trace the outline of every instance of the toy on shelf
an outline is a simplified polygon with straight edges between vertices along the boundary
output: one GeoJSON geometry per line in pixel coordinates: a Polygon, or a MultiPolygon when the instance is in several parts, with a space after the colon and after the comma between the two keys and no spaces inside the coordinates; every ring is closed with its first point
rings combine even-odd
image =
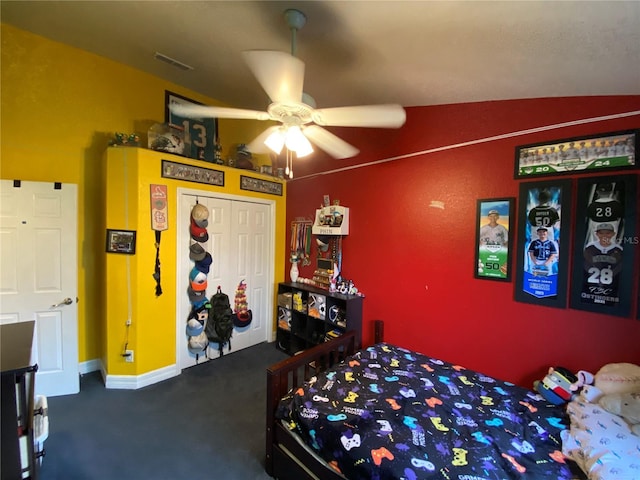
{"type": "Polygon", "coordinates": [[[131,146],[135,147],[139,146],[139,142],[140,140],[139,135],[135,133],[127,134],[119,132],[116,132],[113,139],[109,143],[110,146],[131,146]]]}

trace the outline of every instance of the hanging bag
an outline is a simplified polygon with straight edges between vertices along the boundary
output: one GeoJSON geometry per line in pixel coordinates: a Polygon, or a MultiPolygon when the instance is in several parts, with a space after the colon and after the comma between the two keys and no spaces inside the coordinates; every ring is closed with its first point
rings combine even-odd
{"type": "Polygon", "coordinates": [[[211,343],[217,343],[220,355],[223,356],[223,349],[224,345],[228,344],[228,351],[232,350],[230,341],[233,330],[233,313],[230,304],[228,295],[222,292],[219,285],[217,291],[210,299],[211,309],[209,313],[209,320],[206,324],[205,331],[208,338],[211,343]]]}

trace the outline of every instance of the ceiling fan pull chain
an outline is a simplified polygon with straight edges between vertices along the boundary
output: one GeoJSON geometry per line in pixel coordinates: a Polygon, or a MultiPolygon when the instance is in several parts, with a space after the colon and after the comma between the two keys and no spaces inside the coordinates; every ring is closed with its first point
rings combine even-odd
{"type": "Polygon", "coordinates": [[[288,150],[289,162],[289,178],[293,179],[293,152],[292,152],[288,150]]]}

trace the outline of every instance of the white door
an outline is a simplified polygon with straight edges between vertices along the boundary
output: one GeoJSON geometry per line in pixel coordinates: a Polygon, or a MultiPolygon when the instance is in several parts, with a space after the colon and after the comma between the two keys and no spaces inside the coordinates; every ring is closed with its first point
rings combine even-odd
{"type": "Polygon", "coordinates": [[[252,313],[252,321],[248,326],[241,328],[235,327],[232,342],[232,346],[234,350],[248,347],[266,340],[268,331],[267,326],[270,322],[271,316],[271,285],[273,258],[270,252],[271,217],[269,205],[246,202],[233,201],[231,211],[231,252],[229,256],[232,262],[229,272],[229,279],[235,278],[228,293],[233,308],[235,290],[241,281],[245,280],[247,287],[247,295],[248,305],[252,313]]]}
{"type": "Polygon", "coordinates": [[[35,320],[35,330],[32,361],[38,365],[35,384],[36,393],[48,396],[65,395],[79,392],[77,306],[77,186],[73,184],[60,184],[22,181],[16,186],[12,180],[1,180],[0,189],[0,324],[35,320]]]}
{"type": "Polygon", "coordinates": [[[255,202],[229,196],[212,197],[210,192],[195,193],[179,193],[178,232],[179,237],[177,242],[178,272],[177,362],[180,370],[219,356],[217,343],[207,349],[206,355],[198,355],[198,360],[188,349],[185,327],[191,308],[187,293],[190,272],[194,264],[189,258],[189,245],[194,242],[189,236],[190,211],[197,202],[204,205],[209,209],[207,232],[210,238],[203,246],[212,256],[213,260],[207,279],[207,299],[215,294],[218,286],[228,295],[232,308],[236,287],[244,279],[247,285],[247,301],[252,313],[252,321],[246,328],[235,327],[231,341],[231,350],[224,349],[225,355],[267,340],[272,309],[273,247],[273,212],[275,207],[272,202],[255,202]]]}

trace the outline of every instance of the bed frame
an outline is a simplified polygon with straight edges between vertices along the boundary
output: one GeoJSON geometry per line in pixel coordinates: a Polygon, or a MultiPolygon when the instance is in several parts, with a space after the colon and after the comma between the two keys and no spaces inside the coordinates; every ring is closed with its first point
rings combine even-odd
{"type": "Polygon", "coordinates": [[[305,479],[344,480],[344,477],[323,465],[291,435],[275,416],[280,399],[286,395],[292,387],[299,385],[313,376],[331,367],[355,352],[359,345],[359,339],[356,332],[350,331],[333,340],[318,345],[271,366],[267,370],[267,413],[266,436],[266,461],[265,470],[271,476],[280,480],[301,480],[305,479]]]}

